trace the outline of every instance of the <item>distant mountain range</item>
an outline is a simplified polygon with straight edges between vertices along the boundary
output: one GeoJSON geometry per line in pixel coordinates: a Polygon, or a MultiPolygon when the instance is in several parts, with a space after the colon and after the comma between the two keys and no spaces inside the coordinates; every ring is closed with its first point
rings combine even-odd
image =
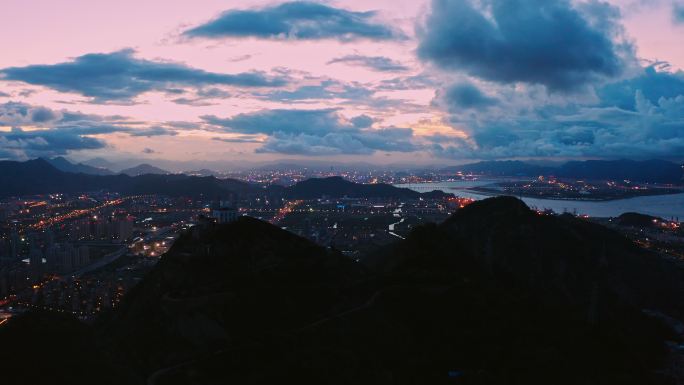
{"type": "Polygon", "coordinates": [[[683,183],[684,170],[680,164],[659,160],[636,161],[632,160],[588,160],[586,161],[571,161],[559,166],[542,166],[520,161],[488,161],[446,168],[445,171],[470,173],[497,176],[520,176],[533,177],[541,175],[593,180],[629,180],[637,182],[662,183],[683,183]]]}
{"type": "Polygon", "coordinates": [[[63,157],[56,157],[54,158],[46,158],[45,160],[49,163],[56,168],[61,171],[73,173],[80,173],[92,175],[114,175],[115,173],[110,170],[106,168],[95,167],[80,163],[75,164],[63,157]]]}
{"type": "Polygon", "coordinates": [[[313,178],[298,183],[285,189],[285,196],[290,198],[301,199],[313,199],[325,196],[336,198],[348,197],[353,198],[381,198],[416,199],[420,197],[433,198],[437,198],[454,195],[435,190],[427,193],[421,193],[405,188],[399,188],[386,184],[360,184],[351,182],[346,180],[341,177],[330,177],[326,178],[313,178]]]}
{"type": "MultiPolygon", "coordinates": [[[[110,175],[123,174],[131,176],[136,176],[148,174],[155,174],[160,175],[171,174],[171,172],[162,169],[145,163],[129,168],[124,169],[119,172],[114,172],[105,167],[94,166],[82,163],[74,163],[63,157],[56,157],[43,159],[56,168],[61,171],[72,173],[79,173],[91,175],[110,175]]],[[[108,164],[105,162],[99,162],[102,164],[108,164]]]]}
{"type": "Polygon", "coordinates": [[[138,176],[148,174],[152,174],[161,175],[172,174],[167,171],[157,167],[147,164],[140,164],[140,165],[120,171],[121,174],[132,176],[138,176]]]}
{"type": "Polygon", "coordinates": [[[667,349],[665,341],[678,341],[676,330],[684,316],[684,274],[681,266],[635,246],[632,242],[607,228],[569,216],[539,216],[516,198],[504,197],[478,201],[459,211],[444,223],[419,226],[405,240],[367,255],[359,263],[264,222],[244,216],[234,223],[204,228],[198,226],[181,236],[153,270],[123,298],[121,306],[92,326],[80,325],[62,315],[31,313],[16,317],[0,330],[0,359],[9,369],[3,377],[9,383],[44,383],[59,378],[71,384],[260,384],[278,383],[319,384],[510,384],[543,385],[610,384],[635,385],[674,384],[674,374],[681,356],[667,349]],[[39,360],[27,360],[31,353],[59,345],[61,353],[39,360]]]}
{"type": "Polygon", "coordinates": [[[161,175],[147,174],[134,177],[122,174],[114,175],[94,175],[61,171],[44,159],[36,159],[24,162],[0,161],[0,196],[6,197],[11,196],[30,195],[61,192],[66,193],[72,193],[105,190],[129,195],[138,194],[162,194],[170,196],[201,196],[218,197],[233,193],[248,193],[261,191],[260,187],[236,180],[220,180],[213,177],[194,177],[182,175],[161,175]]]}
{"type": "Polygon", "coordinates": [[[422,193],[385,184],[359,184],[347,181],[339,177],[307,180],[288,187],[274,185],[266,187],[248,183],[234,179],[221,179],[211,176],[204,177],[179,174],[167,174],[151,173],[150,171],[164,171],[147,165],[137,168],[143,175],[130,176],[125,174],[109,175],[94,175],[62,171],[43,158],[24,162],[0,161],[0,197],[42,194],[49,193],[72,193],[104,190],[126,194],[161,194],[171,196],[201,196],[215,198],[230,196],[253,196],[267,194],[294,199],[311,199],[327,196],[333,198],[351,197],[356,198],[385,198],[408,199],[421,197],[438,198],[453,195],[437,191],[422,193]]]}

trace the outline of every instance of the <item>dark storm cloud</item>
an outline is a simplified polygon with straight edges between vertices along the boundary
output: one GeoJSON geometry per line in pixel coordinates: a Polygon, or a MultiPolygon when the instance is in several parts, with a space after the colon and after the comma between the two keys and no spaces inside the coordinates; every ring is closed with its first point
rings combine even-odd
{"type": "Polygon", "coordinates": [[[366,115],[360,115],[350,119],[350,122],[357,128],[366,128],[370,127],[373,123],[374,122],[373,118],[370,117],[366,115]]]}
{"type": "Polygon", "coordinates": [[[469,136],[468,140],[457,143],[435,143],[430,150],[437,156],[452,158],[475,158],[490,159],[520,157],[585,157],[612,158],[616,157],[639,158],[680,158],[684,152],[684,93],[670,97],[658,96],[653,102],[638,88],[634,93],[629,108],[622,108],[609,101],[600,101],[594,104],[537,105],[532,107],[515,105],[516,96],[485,111],[481,111],[474,117],[453,114],[450,119],[455,126],[464,127],[469,136]]]}
{"type": "Polygon", "coordinates": [[[400,72],[407,71],[409,68],[401,63],[390,58],[382,56],[348,55],[330,60],[327,64],[333,64],[340,63],[368,68],[372,70],[383,72],[400,72]]]}
{"type": "Polygon", "coordinates": [[[21,159],[39,156],[48,156],[63,155],[70,151],[93,149],[99,149],[106,146],[106,142],[91,136],[105,134],[120,133],[132,136],[174,136],[177,132],[174,126],[149,126],[145,123],[133,121],[121,116],[102,116],[62,110],[55,110],[40,106],[33,106],[25,103],[9,102],[0,105],[0,126],[9,126],[13,129],[8,132],[0,132],[0,148],[4,149],[2,157],[6,158],[21,159]],[[31,131],[22,129],[22,125],[32,127],[31,131]]]}
{"type": "Polygon", "coordinates": [[[98,139],[79,135],[73,133],[50,129],[26,131],[19,128],[14,128],[8,132],[0,132],[0,147],[3,151],[2,158],[21,159],[40,157],[49,157],[61,155],[65,155],[70,151],[105,148],[106,143],[98,139]]]}
{"type": "Polygon", "coordinates": [[[622,53],[631,51],[629,46],[613,42],[618,29],[615,22],[619,15],[615,9],[605,3],[593,2],[576,9],[569,0],[484,0],[476,3],[470,0],[433,0],[432,9],[423,27],[419,28],[420,43],[418,50],[419,57],[444,69],[461,71],[486,80],[505,83],[520,82],[543,85],[551,90],[564,91],[573,90],[600,78],[617,76],[624,67],[622,53]]]}
{"type": "Polygon", "coordinates": [[[333,7],[323,4],[301,1],[303,2],[289,2],[257,9],[241,10],[229,10],[223,13],[213,20],[184,32],[183,36],[190,37],[219,38],[228,37],[285,38],[305,40],[334,39],[346,41],[362,38],[376,40],[383,40],[403,38],[403,36],[389,27],[373,21],[376,12],[355,12],[333,7]]]}
{"type": "Polygon", "coordinates": [[[213,73],[180,64],[139,59],[135,58],[132,50],[123,50],[118,52],[87,54],[76,58],[72,61],[50,65],[32,65],[24,67],[11,67],[0,70],[0,79],[18,81],[48,87],[61,92],[75,92],[91,98],[96,102],[129,102],[132,98],[149,91],[160,91],[165,92],[182,86],[199,88],[210,85],[223,85],[243,87],[268,87],[285,85],[286,80],[280,77],[272,78],[261,72],[253,72],[234,74],[213,73]]]}
{"type": "Polygon", "coordinates": [[[680,95],[684,95],[684,72],[676,72],[658,71],[656,66],[649,66],[644,69],[641,75],[621,81],[605,85],[599,88],[597,92],[603,104],[607,106],[614,106],[629,110],[635,110],[635,95],[637,91],[640,91],[644,97],[652,103],[657,103],[660,98],[672,98],[680,95]]]}
{"type": "Polygon", "coordinates": [[[380,129],[371,129],[367,126],[369,118],[363,116],[347,121],[334,109],[324,109],[320,110],[269,110],[237,115],[231,118],[219,118],[215,116],[206,116],[202,117],[205,122],[216,127],[220,131],[253,135],[258,134],[269,135],[257,152],[308,155],[357,154],[371,154],[377,151],[391,151],[408,152],[418,149],[412,142],[414,132],[408,128],[391,127],[380,129]]]}
{"type": "Polygon", "coordinates": [[[470,83],[459,83],[451,86],[446,89],[443,96],[445,100],[449,105],[458,109],[464,108],[481,109],[490,107],[498,103],[497,99],[486,95],[478,88],[474,85],[470,83]]]}

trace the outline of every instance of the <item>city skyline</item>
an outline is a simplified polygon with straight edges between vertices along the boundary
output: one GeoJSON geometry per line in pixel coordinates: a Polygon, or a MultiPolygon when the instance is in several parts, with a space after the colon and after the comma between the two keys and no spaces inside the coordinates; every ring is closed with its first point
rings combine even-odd
{"type": "Polygon", "coordinates": [[[124,1],[111,4],[71,1],[56,2],[10,0],[0,33],[6,37],[0,64],[0,158],[15,160],[66,155],[79,161],[100,156],[112,160],[132,158],[175,161],[265,162],[286,159],[319,161],[418,164],[443,164],[485,159],[534,158],[554,160],[580,158],[659,158],[680,160],[684,149],[684,65],[682,2],[675,1],[469,1],[381,1],[370,4],[354,1],[316,2],[208,1],[182,3],[124,1]]]}

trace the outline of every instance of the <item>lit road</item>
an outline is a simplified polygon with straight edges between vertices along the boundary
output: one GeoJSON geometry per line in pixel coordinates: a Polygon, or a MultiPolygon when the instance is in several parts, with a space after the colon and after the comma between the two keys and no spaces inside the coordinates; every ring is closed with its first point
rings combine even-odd
{"type": "Polygon", "coordinates": [[[12,314],[8,312],[0,310],[0,326],[7,324],[12,316],[12,314]]]}
{"type": "Polygon", "coordinates": [[[282,220],[290,213],[299,205],[303,203],[303,201],[301,200],[297,200],[295,201],[291,201],[286,203],[283,208],[281,208],[271,220],[270,223],[275,224],[279,223],[282,220]]]}
{"type": "Polygon", "coordinates": [[[100,205],[91,208],[85,209],[79,209],[71,211],[67,213],[41,220],[37,223],[30,226],[30,228],[35,229],[43,229],[54,225],[64,221],[93,213],[110,206],[114,206],[119,205],[129,198],[122,198],[124,199],[119,199],[108,201],[100,205]]]}
{"type": "Polygon", "coordinates": [[[388,233],[393,236],[394,236],[403,240],[405,239],[404,237],[399,235],[394,232],[395,230],[395,226],[404,222],[405,218],[401,217],[402,213],[401,209],[403,208],[404,204],[403,202],[395,212],[394,211],[395,216],[399,216],[401,218],[400,221],[393,223],[388,226],[388,233]]]}

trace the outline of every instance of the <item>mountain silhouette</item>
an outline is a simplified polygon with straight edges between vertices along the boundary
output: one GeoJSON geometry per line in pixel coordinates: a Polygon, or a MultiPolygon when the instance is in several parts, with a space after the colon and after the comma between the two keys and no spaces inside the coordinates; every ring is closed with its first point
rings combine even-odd
{"type": "Polygon", "coordinates": [[[171,173],[167,171],[149,164],[140,164],[140,165],[122,170],[121,169],[120,174],[123,174],[131,176],[138,176],[148,174],[156,174],[163,175],[171,173]]]}
{"type": "Polygon", "coordinates": [[[80,173],[92,175],[114,175],[114,173],[108,169],[104,168],[95,167],[81,163],[73,163],[62,156],[49,159],[44,159],[49,163],[61,171],[73,173],[80,173]]]}
{"type": "Polygon", "coordinates": [[[624,159],[618,160],[600,160],[570,161],[558,166],[541,166],[521,161],[486,161],[458,166],[448,167],[443,171],[454,172],[459,171],[469,173],[499,176],[519,176],[536,177],[540,175],[552,175],[567,178],[593,180],[629,180],[634,182],[682,184],[684,175],[683,170],[680,164],[662,160],[646,160],[640,161],[624,159]]]}
{"type": "Polygon", "coordinates": [[[214,197],[226,195],[230,193],[257,193],[263,191],[258,187],[241,181],[230,179],[219,179],[212,177],[198,177],[179,174],[163,175],[147,174],[133,177],[126,175],[89,175],[82,173],[63,172],[56,168],[44,159],[35,159],[24,162],[0,161],[0,197],[54,193],[78,193],[105,190],[128,195],[145,194],[161,194],[171,196],[197,196],[214,197]]]}
{"type": "Polygon", "coordinates": [[[335,176],[336,177],[318,178],[312,178],[299,182],[292,186],[285,188],[285,196],[298,199],[315,199],[324,196],[335,198],[347,197],[354,198],[385,198],[408,199],[416,199],[420,197],[433,198],[439,198],[453,195],[436,190],[428,193],[421,193],[405,188],[400,188],[387,184],[382,183],[374,184],[362,184],[356,183],[346,180],[341,177],[335,176]]]}
{"type": "MultiPolygon", "coordinates": [[[[373,252],[358,262],[264,222],[245,217],[231,224],[198,226],[183,234],[142,282],[127,294],[121,306],[97,322],[89,349],[108,357],[129,383],[166,384],[264,383],[335,384],[665,384],[674,383],[669,364],[674,359],[664,342],[677,340],[675,319],[683,319],[682,270],[676,264],[636,247],[632,242],[609,229],[565,215],[560,217],[539,215],[515,198],[501,197],[476,202],[460,210],[443,223],[419,226],[405,240],[373,252]]],[[[24,357],[8,357],[8,365],[24,357]]],[[[25,322],[20,316],[9,325],[25,322]]]]}

